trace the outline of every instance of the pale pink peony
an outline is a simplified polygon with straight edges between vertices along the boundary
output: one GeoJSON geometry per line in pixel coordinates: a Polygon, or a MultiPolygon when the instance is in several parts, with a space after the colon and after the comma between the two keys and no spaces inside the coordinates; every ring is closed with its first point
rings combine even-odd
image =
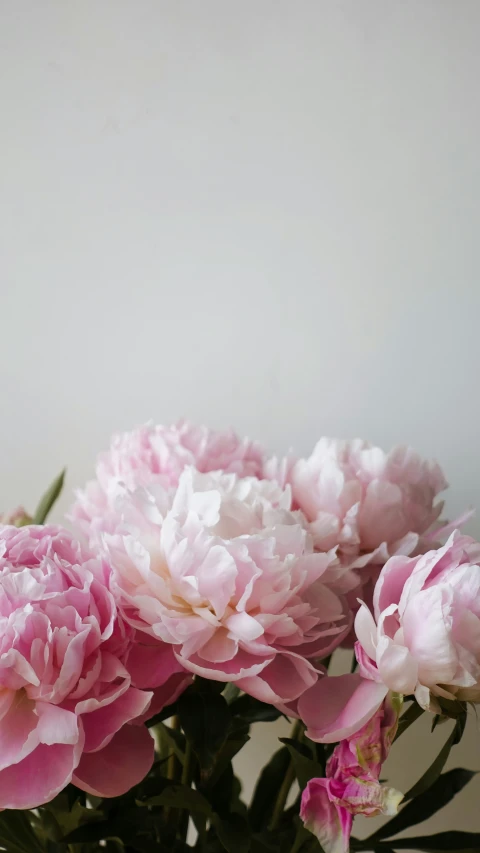
{"type": "Polygon", "coordinates": [[[176,487],[182,472],[187,466],[193,466],[202,472],[217,470],[236,473],[240,476],[261,476],[264,462],[264,453],[260,445],[247,439],[241,439],[231,430],[215,431],[203,426],[195,426],[184,421],[168,426],[147,424],[130,431],[113,436],[109,450],[99,455],[96,467],[96,479],[87,483],[85,490],[78,490],[70,518],[90,536],[97,529],[103,530],[115,527],[115,505],[119,492],[160,484],[163,488],[176,487]]]}
{"type": "Polygon", "coordinates": [[[355,649],[360,671],[354,674],[321,679],[301,697],[298,703],[298,713],[308,726],[308,734],[314,741],[331,742],[350,736],[369,720],[390,690],[405,695],[413,695],[424,709],[437,713],[441,711],[441,699],[480,702],[480,544],[455,530],[443,547],[412,558],[401,556],[393,557],[385,564],[375,588],[372,611],[362,604],[355,619],[355,631],[358,639],[355,649]]]}
{"type": "Polygon", "coordinates": [[[319,840],[325,853],[348,853],[353,816],[361,814],[369,817],[380,814],[395,815],[403,795],[394,789],[383,786],[379,782],[381,768],[388,754],[396,732],[401,701],[388,696],[372,719],[356,734],[340,742],[327,763],[326,778],[315,778],[309,781],[302,795],[300,815],[306,826],[319,840]]]}
{"type": "MultiPolygon", "coordinates": [[[[285,464],[288,470],[287,481],[291,483],[294,506],[300,508],[309,520],[316,549],[323,551],[337,546],[337,561],[331,566],[325,579],[334,590],[346,595],[353,612],[358,609],[358,597],[368,601],[372,586],[376,581],[383,565],[391,555],[417,553],[432,545],[421,536],[431,529],[442,511],[443,503],[435,504],[435,498],[447,485],[439,465],[422,460],[411,448],[396,447],[389,454],[360,439],[349,441],[321,438],[310,457],[285,464]]],[[[354,639],[348,635],[343,645],[352,646],[354,639]]],[[[276,470],[283,470],[278,462],[276,470]]]]}
{"type": "Polygon", "coordinates": [[[417,557],[393,557],[385,565],[375,588],[373,600],[373,613],[363,604],[356,617],[355,630],[358,640],[356,648],[361,673],[367,678],[375,680],[400,693],[414,694],[421,707],[435,711],[440,710],[435,697],[480,702],[480,544],[455,530],[444,546],[417,557]]]}
{"type": "Polygon", "coordinates": [[[273,482],[218,472],[202,474],[190,467],[181,474],[177,491],[173,494],[158,487],[126,493],[117,502],[117,533],[103,535],[103,545],[114,572],[114,588],[123,616],[132,626],[173,645],[178,660],[187,670],[213,680],[236,682],[242,690],[268,703],[282,703],[295,699],[317,680],[318,668],[313,661],[328,654],[339,643],[350,625],[342,599],[325,587],[321,580],[335,553],[315,554],[303,517],[290,511],[290,494],[273,482]]]}
{"type": "Polygon", "coordinates": [[[153,693],[138,688],[162,685],[166,694],[171,676],[172,696],[178,692],[178,667],[169,648],[158,643],[154,666],[151,651],[152,641],[144,636],[145,647],[135,642],[135,633],[118,621],[114,599],[108,588],[109,570],[107,564],[91,557],[67,531],[53,526],[26,526],[19,529],[3,525],[0,529],[0,609],[1,630],[0,651],[0,808],[31,809],[50,800],[71,781],[84,790],[100,796],[115,796],[125,792],[145,776],[153,762],[153,741],[146,727],[137,724],[150,709],[153,693]],[[138,669],[137,681],[130,673],[138,669]]]}
{"type": "Polygon", "coordinates": [[[438,464],[424,461],[412,449],[399,447],[388,453],[362,440],[345,441],[323,438],[317,444],[311,456],[297,461],[290,476],[294,501],[310,521],[316,547],[321,550],[328,550],[338,545],[338,555],[351,564],[363,565],[369,555],[378,556],[377,562],[384,562],[389,555],[408,548],[410,553],[416,546],[420,537],[439,517],[443,504],[434,504],[435,498],[447,485],[438,464]]]}

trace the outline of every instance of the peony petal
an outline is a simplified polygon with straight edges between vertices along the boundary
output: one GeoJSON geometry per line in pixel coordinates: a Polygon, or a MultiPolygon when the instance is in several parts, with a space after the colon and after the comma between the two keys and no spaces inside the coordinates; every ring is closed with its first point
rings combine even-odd
{"type": "Polygon", "coordinates": [[[16,691],[4,691],[8,701],[8,709],[5,713],[5,703],[0,728],[0,771],[25,759],[31,752],[37,748],[39,741],[37,730],[38,722],[38,717],[35,712],[35,703],[29,700],[24,690],[16,691]]]}
{"type": "Polygon", "coordinates": [[[418,666],[415,659],[404,645],[398,644],[385,636],[380,638],[377,647],[377,665],[379,674],[384,683],[393,691],[406,695],[414,693],[418,678],[418,666]]]}
{"type": "Polygon", "coordinates": [[[148,712],[153,693],[131,688],[114,702],[93,712],[82,715],[82,721],[85,734],[85,752],[95,752],[105,747],[112,739],[115,734],[127,723],[148,712]]]}
{"type": "Polygon", "coordinates": [[[320,678],[317,683],[300,697],[298,704],[298,711],[307,728],[307,736],[318,742],[333,743],[341,740],[355,733],[374,715],[388,692],[388,688],[384,684],[365,679],[356,673],[342,676],[328,676],[320,678]]]}
{"type": "Polygon", "coordinates": [[[118,732],[105,748],[93,753],[84,753],[72,779],[73,783],[82,790],[95,796],[104,797],[113,797],[120,796],[142,781],[152,767],[154,756],[154,742],[147,728],[143,726],[139,727],[126,725],[118,732]]]}
{"type": "Polygon", "coordinates": [[[153,696],[150,704],[144,713],[132,721],[132,725],[139,725],[151,719],[167,706],[175,702],[176,700],[192,682],[192,674],[182,671],[171,676],[169,680],[163,685],[153,691],[153,696]]]}
{"type": "Polygon", "coordinates": [[[451,683],[456,674],[458,663],[458,656],[452,636],[452,589],[445,585],[440,585],[419,591],[407,604],[403,617],[403,625],[405,642],[418,664],[418,680],[426,685],[451,683]]]}
{"type": "Polygon", "coordinates": [[[390,605],[399,603],[405,583],[412,573],[416,561],[415,559],[402,556],[392,556],[385,564],[376,583],[373,599],[374,611],[377,621],[381,613],[390,605]]]}
{"type": "Polygon", "coordinates": [[[225,621],[225,625],[233,637],[239,641],[245,640],[246,642],[254,640],[261,636],[264,632],[263,628],[256,619],[252,617],[245,612],[236,613],[231,616],[225,621]]]}
{"type": "Polygon", "coordinates": [[[261,701],[276,705],[288,703],[296,699],[317,682],[318,673],[311,663],[296,655],[278,654],[272,662],[256,677],[246,677],[237,682],[240,689],[261,701]]]}
{"type": "Polygon", "coordinates": [[[23,810],[32,809],[50,801],[65,788],[72,779],[72,774],[79,760],[83,743],[82,737],[77,744],[73,745],[62,744],[48,745],[41,744],[22,761],[0,771],[0,809],[19,809],[23,810]]]}
{"type": "Polygon", "coordinates": [[[398,807],[404,795],[395,789],[382,786],[377,779],[366,773],[358,776],[350,775],[343,786],[342,797],[342,802],[351,814],[356,815],[362,814],[371,817],[379,814],[392,815],[397,814],[398,807]]]}
{"type": "Polygon", "coordinates": [[[354,626],[356,635],[365,652],[372,660],[376,660],[376,644],[377,626],[373,617],[367,606],[362,602],[360,607],[356,615],[354,626]]]}
{"type": "Polygon", "coordinates": [[[237,653],[239,644],[236,640],[232,638],[227,630],[222,628],[216,631],[210,639],[201,648],[198,655],[200,659],[216,664],[225,663],[234,659],[237,653]]]}
{"type": "Polygon", "coordinates": [[[146,634],[141,640],[139,635],[133,644],[128,654],[126,665],[131,675],[133,686],[145,689],[152,689],[166,684],[171,676],[184,671],[174,654],[172,646],[161,642],[154,643],[146,634]]]}
{"type": "Polygon", "coordinates": [[[38,737],[40,742],[46,745],[65,744],[73,745],[79,741],[79,732],[78,719],[75,713],[45,702],[37,702],[35,709],[39,719],[37,730],[38,737]]]}
{"type": "Polygon", "coordinates": [[[191,672],[214,681],[230,681],[237,682],[241,679],[254,675],[258,675],[274,659],[275,655],[273,651],[267,656],[261,657],[243,653],[241,648],[233,660],[224,661],[215,668],[212,661],[208,667],[205,663],[198,654],[187,659],[178,655],[178,660],[191,672]]]}
{"type": "Polygon", "coordinates": [[[309,781],[302,795],[300,816],[307,829],[315,835],[320,843],[324,853],[349,853],[349,842],[353,820],[352,816],[346,809],[332,801],[329,794],[330,779],[314,778],[309,781]]]}

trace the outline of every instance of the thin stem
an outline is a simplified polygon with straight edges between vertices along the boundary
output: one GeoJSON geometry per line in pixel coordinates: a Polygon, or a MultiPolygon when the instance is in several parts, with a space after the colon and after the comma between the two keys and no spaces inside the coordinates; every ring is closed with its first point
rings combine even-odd
{"type": "MultiPolygon", "coordinates": [[[[180,774],[180,763],[173,749],[168,758],[167,769],[167,779],[173,781],[177,781],[180,774]]],[[[171,816],[175,814],[175,810],[171,806],[166,806],[164,809],[165,822],[177,820],[171,816]]],[[[170,728],[173,730],[180,730],[180,721],[178,715],[172,718],[170,728]]]]}
{"type": "MultiPolygon", "coordinates": [[[[295,779],[295,772],[293,762],[291,759],[288,768],[276,799],[269,827],[270,831],[275,830],[280,822],[290,790],[295,779]]],[[[290,734],[290,738],[296,740],[300,740],[303,733],[303,723],[298,719],[293,726],[290,734]]]]}
{"type": "MultiPolygon", "coordinates": [[[[170,755],[168,760],[167,773],[167,778],[172,781],[176,780],[179,768],[179,764],[178,760],[174,751],[170,755]]],[[[177,715],[172,718],[171,729],[176,731],[180,730],[180,721],[178,715],[177,715]]]]}
{"type": "MultiPolygon", "coordinates": [[[[194,756],[191,744],[187,738],[181,778],[182,785],[191,786],[194,766],[194,756]]],[[[189,820],[189,811],[181,809],[180,814],[180,819],[179,823],[178,836],[180,840],[185,841],[187,836],[189,820]]]]}
{"type": "Polygon", "coordinates": [[[198,835],[196,846],[200,851],[204,851],[207,838],[207,820],[206,816],[202,815],[198,815],[196,822],[197,827],[198,835]]]}
{"type": "Polygon", "coordinates": [[[396,735],[393,741],[396,741],[409,727],[417,719],[424,713],[424,710],[414,701],[412,705],[408,708],[400,718],[396,735]]]}
{"type": "Polygon", "coordinates": [[[193,764],[192,760],[193,756],[193,752],[191,744],[189,740],[186,740],[186,746],[184,759],[181,777],[182,784],[190,786],[191,782],[191,776],[193,768],[193,764]]]}

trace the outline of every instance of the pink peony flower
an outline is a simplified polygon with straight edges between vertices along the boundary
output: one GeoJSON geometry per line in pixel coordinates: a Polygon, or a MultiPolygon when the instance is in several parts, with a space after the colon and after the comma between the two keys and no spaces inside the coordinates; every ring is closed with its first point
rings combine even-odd
{"type": "Polygon", "coordinates": [[[4,526],[0,527],[0,751],[0,808],[30,809],[49,801],[71,781],[86,791],[101,796],[121,795],[145,776],[153,761],[153,741],[146,727],[136,724],[148,712],[153,694],[140,687],[162,685],[166,694],[171,676],[173,695],[178,689],[178,667],[169,648],[159,643],[153,668],[150,639],[145,637],[145,647],[139,646],[132,631],[118,622],[115,604],[108,587],[109,571],[107,564],[92,558],[68,532],[53,526],[27,526],[19,528],[4,526]]]}
{"type": "Polygon", "coordinates": [[[412,449],[399,447],[387,454],[381,449],[361,440],[345,441],[321,438],[310,457],[296,461],[290,476],[294,501],[310,521],[316,547],[325,551],[337,546],[339,555],[350,564],[362,566],[369,558],[377,556],[377,562],[384,562],[389,555],[408,548],[408,554],[415,548],[420,537],[439,517],[443,504],[434,504],[435,498],[447,485],[438,464],[423,461],[412,449]]]}
{"type": "Polygon", "coordinates": [[[361,672],[367,679],[373,679],[400,693],[414,694],[421,707],[437,712],[439,708],[435,697],[480,702],[480,543],[455,531],[444,546],[417,557],[393,557],[385,565],[375,588],[372,613],[364,604],[356,616],[355,629],[358,640],[356,647],[361,672]]]}
{"type": "Polygon", "coordinates": [[[403,795],[394,789],[380,785],[379,780],[381,768],[388,754],[396,732],[401,701],[389,696],[371,720],[353,736],[341,741],[334,751],[326,766],[326,778],[311,779],[302,794],[300,815],[307,828],[318,838],[325,853],[348,853],[353,816],[360,814],[371,816],[381,814],[392,815],[396,813],[403,795]]]}
{"type": "Polygon", "coordinates": [[[290,511],[290,494],[273,482],[218,472],[202,474],[190,467],[182,473],[175,493],[158,487],[127,492],[117,503],[117,533],[103,535],[103,545],[113,569],[113,587],[123,615],[133,627],[173,645],[178,662],[189,671],[214,680],[235,681],[242,690],[272,704],[294,700],[318,678],[315,660],[328,654],[341,640],[349,626],[342,599],[322,584],[322,578],[335,553],[315,554],[302,515],[290,511]]]}
{"type": "MultiPolygon", "coordinates": [[[[322,551],[337,547],[337,560],[330,568],[324,580],[336,591],[347,595],[353,613],[358,609],[358,597],[366,601],[385,561],[393,554],[418,552],[432,546],[421,537],[434,523],[440,514],[443,504],[434,504],[435,498],[447,485],[438,464],[423,461],[412,449],[398,447],[388,453],[362,440],[344,441],[321,438],[309,458],[283,464],[288,472],[286,479],[291,483],[294,506],[301,509],[310,522],[316,549],[322,551]]],[[[352,647],[354,639],[348,635],[343,644],[352,647]]],[[[275,469],[283,470],[278,462],[275,469]]]]}
{"type": "Polygon", "coordinates": [[[113,437],[109,450],[99,455],[96,468],[96,479],[88,483],[83,491],[77,491],[76,502],[71,511],[71,519],[91,536],[92,528],[109,529],[115,525],[115,501],[123,489],[132,490],[138,487],[150,487],[158,484],[166,488],[177,486],[182,471],[188,466],[192,465],[202,472],[217,470],[236,473],[240,476],[261,476],[264,454],[261,446],[247,439],[241,439],[232,431],[214,431],[202,426],[194,426],[185,421],[169,426],[148,424],[113,437]]]}
{"type": "Polygon", "coordinates": [[[363,604],[358,611],[355,621],[355,631],[358,639],[355,649],[360,671],[352,675],[321,679],[301,697],[298,703],[298,713],[308,726],[308,734],[314,741],[333,742],[353,734],[374,714],[389,690],[406,695],[413,695],[423,708],[437,713],[441,710],[439,699],[480,702],[480,544],[455,530],[443,547],[412,558],[401,556],[393,557],[385,564],[375,588],[373,599],[373,612],[363,604]]]}

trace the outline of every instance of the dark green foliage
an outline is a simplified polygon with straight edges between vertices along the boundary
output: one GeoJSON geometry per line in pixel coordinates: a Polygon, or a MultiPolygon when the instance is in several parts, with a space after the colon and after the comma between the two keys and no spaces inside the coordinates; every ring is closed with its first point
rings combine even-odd
{"type": "Polygon", "coordinates": [[[379,829],[371,839],[389,838],[408,828],[426,820],[450,802],[457,793],[476,775],[474,771],[458,768],[441,775],[425,792],[410,800],[397,815],[379,829]]]}
{"type": "MultiPolygon", "coordinates": [[[[103,799],[87,796],[71,784],[50,803],[34,812],[6,811],[0,814],[0,845],[9,853],[186,853],[194,847],[197,853],[322,853],[319,843],[305,828],[299,818],[300,793],[293,800],[286,798],[295,779],[301,792],[311,778],[324,775],[326,761],[333,747],[314,743],[306,738],[299,722],[294,726],[291,738],[281,738],[281,745],[261,772],[249,805],[244,802],[232,762],[248,740],[251,724],[275,721],[280,715],[278,711],[250,697],[240,695],[234,690],[222,692],[223,685],[196,679],[170,710],[178,714],[176,727],[166,724],[166,712],[150,722],[156,736],[157,756],[151,771],[142,783],[122,797],[103,799]],[[194,829],[193,842],[187,832],[189,818],[194,829]]],[[[462,709],[444,746],[431,766],[409,792],[399,813],[367,840],[351,839],[351,850],[384,853],[412,849],[429,853],[480,853],[480,834],[453,832],[391,841],[391,837],[425,820],[452,800],[474,775],[472,771],[457,769],[441,773],[451,749],[462,737],[466,714],[462,709]]],[[[418,717],[418,710],[413,704],[403,717],[403,731],[418,717]]]]}

